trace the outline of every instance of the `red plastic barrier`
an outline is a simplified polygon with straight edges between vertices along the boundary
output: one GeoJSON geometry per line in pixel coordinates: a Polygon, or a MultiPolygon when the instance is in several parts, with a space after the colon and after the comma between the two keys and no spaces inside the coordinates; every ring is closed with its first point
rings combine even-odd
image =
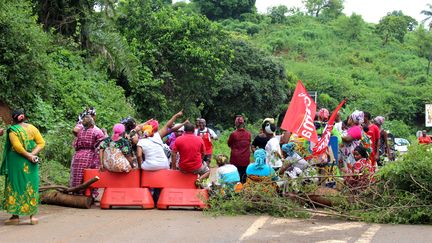
{"type": "Polygon", "coordinates": [[[197,180],[197,175],[191,174],[186,174],[181,172],[177,170],[169,170],[147,171],[143,170],[141,174],[141,187],[156,188],[177,188],[194,189],[196,188],[195,184],[196,178],[197,180]]]}
{"type": "Polygon", "coordinates": [[[208,204],[204,203],[208,200],[208,194],[207,190],[203,189],[196,189],[166,188],[162,190],[157,203],[157,209],[167,209],[172,206],[177,207],[198,207],[202,209],[206,208],[208,204]]]}
{"type": "Polygon", "coordinates": [[[84,182],[96,176],[98,176],[100,179],[89,187],[85,192],[86,196],[90,196],[90,189],[95,188],[140,188],[140,170],[133,170],[128,173],[118,173],[106,171],[101,172],[97,169],[84,169],[84,182]]]}
{"type": "Polygon", "coordinates": [[[150,209],[154,208],[154,202],[151,194],[148,188],[112,188],[110,187],[105,189],[99,206],[103,209],[108,209],[114,206],[140,206],[146,209],[150,209]]]}

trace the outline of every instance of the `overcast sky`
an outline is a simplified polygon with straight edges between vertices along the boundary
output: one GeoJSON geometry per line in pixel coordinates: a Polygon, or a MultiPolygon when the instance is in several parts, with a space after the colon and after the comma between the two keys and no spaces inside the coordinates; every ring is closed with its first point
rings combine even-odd
{"type": "MultiPolygon", "coordinates": [[[[389,12],[396,10],[402,10],[405,15],[408,15],[418,20],[419,22],[424,19],[424,16],[420,14],[421,11],[427,9],[426,4],[432,2],[431,0],[361,0],[345,0],[344,7],[345,5],[344,13],[349,16],[354,12],[363,16],[363,19],[368,22],[378,23],[381,17],[385,16],[389,12]]],[[[256,6],[259,12],[264,13],[266,12],[268,7],[272,6],[281,5],[285,5],[289,7],[294,6],[298,7],[302,7],[302,0],[256,0],[256,6]]]]}

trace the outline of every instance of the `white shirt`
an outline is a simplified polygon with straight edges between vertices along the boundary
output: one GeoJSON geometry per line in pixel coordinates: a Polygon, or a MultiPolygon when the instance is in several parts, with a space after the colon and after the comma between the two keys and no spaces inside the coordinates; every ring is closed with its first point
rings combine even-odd
{"type": "Polygon", "coordinates": [[[200,134],[209,133],[209,140],[210,138],[213,139],[217,139],[217,135],[211,128],[205,127],[204,130],[195,129],[194,134],[195,132],[195,135],[203,136],[200,134]]]}
{"type": "Polygon", "coordinates": [[[342,133],[342,121],[335,123],[334,126],[337,130],[338,131],[340,132],[338,133],[342,133]]]}
{"type": "Polygon", "coordinates": [[[280,168],[282,165],[283,164],[281,159],[276,155],[277,153],[281,154],[280,141],[280,137],[272,137],[267,143],[265,147],[266,153],[266,163],[272,167],[275,168],[280,168]]]}
{"type": "Polygon", "coordinates": [[[294,152],[292,156],[290,156],[286,157],[286,161],[287,160],[291,163],[293,163],[293,166],[298,168],[302,170],[304,170],[309,165],[307,161],[303,159],[300,155],[295,152],[294,152]]]}
{"type": "Polygon", "coordinates": [[[154,170],[169,169],[169,162],[166,156],[162,146],[163,142],[158,132],[156,132],[153,137],[146,138],[140,139],[137,145],[141,147],[143,151],[145,161],[142,162],[141,167],[144,170],[154,170]]]}

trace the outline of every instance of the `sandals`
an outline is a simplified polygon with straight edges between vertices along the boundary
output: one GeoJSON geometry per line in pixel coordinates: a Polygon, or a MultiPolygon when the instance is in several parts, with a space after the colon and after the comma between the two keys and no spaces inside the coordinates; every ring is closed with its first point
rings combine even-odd
{"type": "Polygon", "coordinates": [[[5,226],[6,225],[18,225],[20,223],[20,219],[18,218],[11,218],[4,221],[5,226]]]}
{"type": "Polygon", "coordinates": [[[38,223],[38,219],[33,217],[31,218],[30,219],[30,225],[37,225],[38,223]]]}

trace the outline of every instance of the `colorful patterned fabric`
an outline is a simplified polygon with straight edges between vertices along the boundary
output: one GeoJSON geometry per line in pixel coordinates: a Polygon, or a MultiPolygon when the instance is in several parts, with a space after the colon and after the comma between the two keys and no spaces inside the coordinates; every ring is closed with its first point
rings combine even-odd
{"type": "Polygon", "coordinates": [[[378,117],[374,118],[375,123],[379,126],[383,125],[383,124],[385,120],[386,119],[382,116],[376,116],[378,117]]]}
{"type": "Polygon", "coordinates": [[[33,138],[28,136],[27,131],[19,125],[15,125],[8,128],[1,169],[1,174],[5,176],[5,186],[4,195],[2,203],[2,209],[11,214],[16,215],[36,215],[38,211],[39,193],[38,195],[39,184],[38,164],[29,161],[20,154],[13,150],[9,137],[9,133],[12,133],[19,137],[22,144],[27,152],[31,152],[36,147],[36,143],[33,138]]]}
{"type": "Polygon", "coordinates": [[[361,125],[364,121],[364,112],[362,111],[355,110],[351,115],[351,119],[357,124],[361,125]]]}
{"type": "Polygon", "coordinates": [[[112,141],[114,140],[110,137],[106,138],[100,143],[100,149],[105,149],[109,147],[114,147],[120,150],[125,156],[130,155],[132,155],[132,148],[131,144],[129,140],[123,137],[122,137],[116,141],[112,141]]]}
{"type": "Polygon", "coordinates": [[[350,176],[345,178],[345,182],[351,187],[357,187],[367,185],[374,181],[373,177],[375,170],[370,160],[368,159],[362,158],[354,163],[348,172],[348,174],[353,174],[350,176]]]}
{"type": "Polygon", "coordinates": [[[99,159],[97,151],[97,148],[100,142],[104,137],[103,131],[96,127],[86,129],[82,129],[78,132],[76,140],[74,145],[76,152],[73,158],[71,165],[71,171],[70,186],[73,187],[83,183],[83,170],[89,168],[93,169],[95,168],[99,168],[99,159]]]}
{"type": "Polygon", "coordinates": [[[319,110],[318,114],[319,118],[320,118],[324,121],[327,121],[329,118],[329,111],[325,108],[323,108],[319,110]]]}
{"type": "Polygon", "coordinates": [[[100,146],[100,149],[103,149],[104,154],[104,158],[103,163],[104,168],[112,172],[128,172],[132,170],[132,166],[125,156],[132,156],[132,149],[130,143],[127,139],[122,137],[116,141],[109,137],[104,139],[100,146]]]}

